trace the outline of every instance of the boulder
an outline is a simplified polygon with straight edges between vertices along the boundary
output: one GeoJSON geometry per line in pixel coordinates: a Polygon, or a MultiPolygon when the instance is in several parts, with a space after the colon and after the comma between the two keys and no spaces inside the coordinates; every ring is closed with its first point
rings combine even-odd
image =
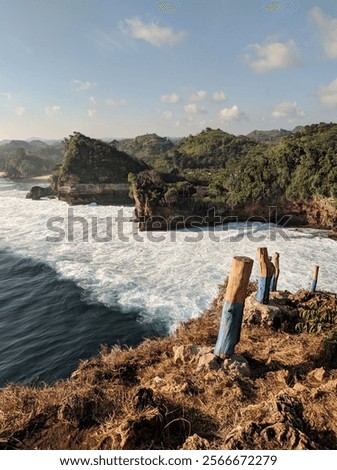
{"type": "Polygon", "coordinates": [[[322,367],[321,367],[313,370],[308,373],[307,378],[310,383],[316,383],[321,384],[328,375],[324,368],[322,367]]]}
{"type": "Polygon", "coordinates": [[[239,355],[234,354],[228,358],[225,358],[223,364],[223,368],[226,372],[230,374],[234,374],[240,376],[244,376],[249,377],[251,372],[250,369],[248,362],[244,357],[239,355]]]}
{"type": "Polygon", "coordinates": [[[33,186],[30,191],[30,192],[26,194],[26,198],[29,198],[35,200],[39,200],[44,197],[53,197],[57,196],[57,191],[53,190],[51,186],[45,187],[37,186],[33,186]]]}
{"type": "Polygon", "coordinates": [[[173,362],[177,365],[182,365],[182,364],[191,362],[195,358],[199,351],[199,349],[196,345],[190,344],[188,345],[174,346],[173,349],[174,356],[173,358],[173,362]]]}
{"type": "Polygon", "coordinates": [[[259,303],[256,299],[256,291],[246,298],[244,310],[243,323],[245,325],[257,325],[272,326],[277,319],[281,320],[284,315],[284,308],[277,303],[272,301],[268,305],[259,303]]]}
{"type": "Polygon", "coordinates": [[[197,369],[198,371],[203,370],[219,370],[221,367],[217,356],[212,352],[214,350],[211,348],[201,348],[199,352],[198,357],[197,369]]]}

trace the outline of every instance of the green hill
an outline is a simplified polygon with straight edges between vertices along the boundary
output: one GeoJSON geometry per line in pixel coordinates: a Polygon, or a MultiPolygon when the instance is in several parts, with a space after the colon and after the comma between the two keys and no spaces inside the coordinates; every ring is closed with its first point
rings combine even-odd
{"type": "Polygon", "coordinates": [[[112,142],[118,150],[122,151],[134,157],[140,158],[150,164],[163,154],[172,148],[174,144],[171,140],[165,137],[161,137],[154,133],[138,136],[133,139],[123,139],[118,141],[116,140],[112,142]]]}
{"type": "MultiPolygon", "coordinates": [[[[196,135],[181,140],[161,158],[155,161],[154,166],[160,172],[156,174],[130,176],[131,190],[135,201],[137,214],[144,221],[166,216],[164,227],[170,226],[170,220],[178,215],[187,218],[191,214],[198,220],[206,215],[209,209],[214,208],[216,216],[226,217],[230,214],[243,221],[250,217],[268,217],[270,206],[277,206],[280,214],[292,214],[293,221],[337,229],[337,124],[320,123],[304,127],[293,134],[270,145],[258,143],[248,137],[231,135],[219,130],[208,129],[196,135]],[[177,183],[167,181],[164,172],[170,172],[181,178],[177,183]],[[188,191],[182,188],[188,185],[188,191]]],[[[154,227],[151,221],[148,228],[154,227]]],[[[195,220],[191,217],[189,225],[195,220]]]]}

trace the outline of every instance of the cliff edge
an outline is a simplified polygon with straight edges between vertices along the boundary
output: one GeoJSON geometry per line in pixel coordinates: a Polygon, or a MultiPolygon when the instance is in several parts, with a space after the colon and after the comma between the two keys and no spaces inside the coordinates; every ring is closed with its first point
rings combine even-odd
{"type": "Polygon", "coordinates": [[[282,292],[273,294],[271,305],[256,306],[254,288],[251,284],[246,304],[241,339],[232,358],[223,360],[214,356],[213,351],[217,336],[223,301],[224,286],[209,309],[202,316],[183,325],[173,336],[161,339],[147,340],[134,349],[103,348],[99,356],[82,362],[70,378],[51,385],[32,386],[9,385],[0,390],[0,449],[237,449],[266,450],[333,449],[337,448],[336,398],[337,388],[337,306],[335,294],[300,292],[293,294],[282,292]]]}

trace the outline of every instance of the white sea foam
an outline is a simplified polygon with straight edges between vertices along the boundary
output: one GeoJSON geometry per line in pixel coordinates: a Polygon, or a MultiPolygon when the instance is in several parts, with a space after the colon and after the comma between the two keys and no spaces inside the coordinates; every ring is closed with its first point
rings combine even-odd
{"type": "MultiPolygon", "coordinates": [[[[62,217],[64,221],[55,222],[54,227],[61,227],[66,233],[69,205],[56,200],[34,201],[25,199],[25,192],[10,188],[10,183],[0,179],[0,189],[7,186],[5,191],[0,191],[1,216],[0,239],[0,248],[7,248],[21,255],[46,262],[54,268],[60,276],[74,281],[84,289],[88,298],[128,311],[133,308],[141,312],[142,321],[165,321],[172,329],[180,322],[199,315],[209,305],[217,292],[217,287],[228,274],[232,257],[236,255],[246,255],[256,259],[256,247],[266,245],[271,254],[276,251],[280,252],[281,273],[278,288],[292,291],[309,287],[311,274],[314,265],[320,265],[319,289],[337,292],[337,243],[325,237],[324,232],[307,230],[301,231],[290,229],[284,231],[272,225],[258,224],[248,227],[244,224],[231,224],[214,230],[138,233],[135,224],[123,222],[123,238],[118,237],[116,217],[121,209],[127,221],[133,216],[133,207],[91,206],[78,206],[72,208],[75,217],[83,217],[89,222],[88,241],[83,241],[83,230],[79,221],[74,224],[74,242],[66,240],[58,242],[46,241],[47,237],[58,237],[58,233],[48,230],[47,221],[52,217],[62,217]],[[107,218],[112,218],[112,241],[98,242],[92,238],[92,217],[98,217],[99,236],[106,236],[105,223],[107,218]]],[[[257,266],[255,261],[252,278],[257,279],[257,266]]]]}

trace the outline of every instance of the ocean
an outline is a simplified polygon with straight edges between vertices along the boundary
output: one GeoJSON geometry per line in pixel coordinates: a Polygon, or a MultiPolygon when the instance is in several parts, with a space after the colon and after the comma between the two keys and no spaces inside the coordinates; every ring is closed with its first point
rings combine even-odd
{"type": "MultiPolygon", "coordinates": [[[[134,208],[130,206],[98,206],[92,205],[71,207],[55,199],[35,201],[25,198],[26,193],[35,182],[13,182],[0,177],[0,387],[7,383],[50,382],[69,376],[81,360],[97,355],[102,344],[110,346],[117,344],[132,346],[147,338],[162,336],[170,333],[182,322],[200,315],[216,295],[218,286],[228,274],[232,257],[236,255],[256,256],[256,247],[267,246],[270,252],[279,251],[281,271],[278,288],[292,291],[309,287],[314,264],[320,265],[318,289],[337,292],[337,243],[328,238],[326,231],[305,229],[285,229],[266,222],[253,224],[233,223],[219,227],[167,232],[139,233],[133,219],[134,208]]],[[[254,262],[252,280],[257,280],[257,266],[254,262]]]]}

